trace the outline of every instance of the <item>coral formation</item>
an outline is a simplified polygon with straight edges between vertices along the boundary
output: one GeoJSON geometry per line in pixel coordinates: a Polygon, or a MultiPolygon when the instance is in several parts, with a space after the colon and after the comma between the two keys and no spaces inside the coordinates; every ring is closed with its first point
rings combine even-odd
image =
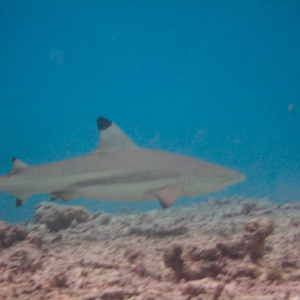
{"type": "Polygon", "coordinates": [[[26,228],[21,226],[9,226],[4,223],[5,222],[0,222],[0,249],[9,247],[16,242],[21,241],[25,239],[28,233],[26,228]]]}
{"type": "Polygon", "coordinates": [[[43,202],[37,206],[35,212],[34,218],[36,223],[41,224],[45,224],[50,231],[58,232],[59,230],[68,228],[72,222],[81,223],[87,222],[90,218],[89,212],[82,207],[70,206],[63,206],[52,203],[43,202]]]}
{"type": "Polygon", "coordinates": [[[245,225],[245,230],[247,231],[240,239],[232,240],[227,241],[218,243],[216,246],[221,252],[222,256],[227,256],[231,258],[242,258],[249,254],[253,260],[254,259],[261,257],[263,253],[265,244],[265,240],[273,231],[274,227],[273,223],[269,218],[265,217],[258,217],[248,221],[245,225]]]}
{"type": "Polygon", "coordinates": [[[0,223],[0,269],[0,299],[79,299],[92,300],[105,299],[168,300],[179,299],[240,300],[259,299],[298,300],[300,293],[300,236],[297,216],[300,206],[299,202],[289,202],[281,205],[275,204],[265,199],[250,199],[239,197],[219,199],[210,197],[205,201],[191,207],[173,208],[166,210],[150,211],[146,213],[128,212],[112,215],[102,212],[93,213],[79,207],[63,206],[52,204],[40,204],[36,211],[35,222],[16,226],[0,223]]]}

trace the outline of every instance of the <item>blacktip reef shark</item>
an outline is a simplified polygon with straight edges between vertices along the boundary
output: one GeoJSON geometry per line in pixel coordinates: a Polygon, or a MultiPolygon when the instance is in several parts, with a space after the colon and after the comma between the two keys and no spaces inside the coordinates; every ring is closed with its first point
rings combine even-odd
{"type": "Polygon", "coordinates": [[[97,121],[101,138],[98,147],[89,154],[78,157],[36,166],[30,166],[16,158],[12,159],[13,166],[10,173],[0,177],[0,190],[16,196],[16,207],[21,206],[31,194],[49,193],[52,200],[60,199],[64,201],[69,201],[75,198],[82,197],[113,201],[136,201],[159,200],[162,207],[166,208],[173,204],[180,196],[188,196],[205,194],[221,190],[229,186],[243,181],[245,176],[238,172],[220,166],[187,156],[142,148],[133,143],[129,137],[115,124],[100,116],[97,121]]]}

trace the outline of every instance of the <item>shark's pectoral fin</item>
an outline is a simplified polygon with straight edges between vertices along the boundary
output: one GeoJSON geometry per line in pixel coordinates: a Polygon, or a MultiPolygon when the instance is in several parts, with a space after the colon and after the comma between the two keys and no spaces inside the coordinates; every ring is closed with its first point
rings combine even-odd
{"type": "Polygon", "coordinates": [[[177,186],[167,186],[163,188],[158,190],[151,191],[151,195],[152,194],[158,198],[162,207],[164,209],[175,203],[177,199],[181,196],[181,189],[177,186]]]}
{"type": "Polygon", "coordinates": [[[95,151],[97,153],[101,153],[117,151],[128,150],[132,150],[139,149],[139,147],[133,143],[129,137],[115,124],[108,120],[100,116],[97,120],[98,125],[98,129],[101,134],[100,144],[95,151]]]}

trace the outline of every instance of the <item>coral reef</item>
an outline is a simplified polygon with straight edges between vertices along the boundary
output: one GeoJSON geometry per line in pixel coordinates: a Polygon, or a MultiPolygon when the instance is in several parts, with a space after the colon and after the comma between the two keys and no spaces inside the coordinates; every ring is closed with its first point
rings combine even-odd
{"type": "Polygon", "coordinates": [[[248,221],[245,225],[245,229],[247,232],[240,239],[232,240],[227,241],[218,243],[216,246],[221,252],[222,256],[227,256],[231,258],[242,258],[249,254],[252,259],[256,259],[262,256],[263,252],[264,252],[265,240],[273,231],[274,227],[273,222],[269,218],[265,217],[258,217],[248,221]]]}
{"type": "Polygon", "coordinates": [[[238,197],[219,199],[209,197],[206,201],[190,207],[172,208],[141,213],[123,212],[117,215],[112,215],[102,212],[93,213],[79,207],[61,206],[51,203],[42,203],[36,208],[35,222],[16,226],[0,223],[0,299],[73,299],[96,300],[100,299],[172,300],[176,299],[219,300],[237,299],[242,300],[257,299],[300,300],[300,241],[298,212],[300,208],[300,202],[289,202],[279,205],[265,199],[253,199],[238,197]]]}
{"type": "Polygon", "coordinates": [[[4,223],[5,222],[0,222],[0,249],[9,247],[15,243],[16,242],[21,241],[25,239],[28,233],[26,228],[21,226],[9,226],[4,223]]]}
{"type": "Polygon", "coordinates": [[[72,222],[82,223],[87,222],[90,218],[89,212],[82,207],[70,206],[62,206],[51,203],[43,202],[37,206],[35,211],[34,220],[35,218],[35,223],[40,224],[45,224],[50,231],[58,232],[60,230],[68,228],[72,222]]]}

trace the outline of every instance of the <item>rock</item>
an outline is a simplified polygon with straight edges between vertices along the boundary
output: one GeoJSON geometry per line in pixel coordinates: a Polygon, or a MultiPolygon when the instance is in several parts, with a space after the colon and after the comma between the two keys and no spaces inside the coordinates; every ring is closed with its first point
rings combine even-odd
{"type": "Polygon", "coordinates": [[[219,282],[216,281],[208,278],[204,278],[206,279],[190,281],[182,286],[181,290],[182,295],[186,295],[194,297],[201,295],[199,294],[204,294],[206,300],[207,298],[208,300],[208,295],[212,295],[209,299],[214,299],[214,300],[218,299],[218,298],[222,292],[224,285],[219,282]]]}
{"type": "Polygon", "coordinates": [[[44,250],[38,247],[34,244],[28,241],[23,241],[17,244],[12,247],[8,248],[7,251],[3,251],[1,256],[1,260],[0,264],[3,263],[7,268],[12,269],[14,274],[22,274],[27,272],[34,273],[43,267],[43,260],[44,250]]]}
{"type": "Polygon", "coordinates": [[[194,280],[196,281],[191,281],[183,286],[182,291],[182,295],[187,295],[195,297],[201,294],[206,294],[206,291],[202,284],[201,280],[198,281],[194,280]]]}
{"type": "Polygon", "coordinates": [[[131,248],[130,248],[125,251],[125,256],[128,260],[131,263],[135,262],[135,261],[138,257],[142,256],[142,251],[137,249],[131,248]]]}
{"type": "Polygon", "coordinates": [[[200,262],[198,262],[190,264],[186,262],[184,263],[184,267],[182,271],[182,276],[185,280],[190,281],[196,280],[205,278],[207,275],[207,271],[204,265],[200,262]]]}
{"type": "Polygon", "coordinates": [[[188,281],[193,280],[202,279],[208,277],[210,277],[215,278],[220,272],[224,266],[224,262],[223,261],[211,262],[204,261],[198,262],[184,261],[184,263],[182,271],[182,277],[188,281]]]}
{"type": "Polygon", "coordinates": [[[200,248],[196,246],[193,246],[189,253],[190,258],[195,261],[202,260],[208,260],[210,261],[217,260],[221,257],[221,253],[219,249],[215,247],[207,248],[200,248]]]}
{"type": "Polygon", "coordinates": [[[172,244],[170,247],[165,250],[164,257],[164,261],[166,266],[170,268],[174,271],[177,278],[181,278],[182,277],[183,265],[183,260],[181,259],[182,249],[181,245],[177,244],[172,244]]]}
{"type": "Polygon", "coordinates": [[[246,223],[245,228],[247,232],[242,238],[241,241],[246,243],[247,247],[247,252],[250,254],[251,258],[255,259],[262,256],[264,250],[265,242],[266,238],[272,233],[274,229],[274,225],[273,223],[269,218],[265,217],[258,217],[253,219],[252,219],[246,223]]]}
{"type": "Polygon", "coordinates": [[[182,259],[181,261],[182,247],[178,244],[173,244],[167,249],[166,250],[164,254],[164,259],[166,266],[173,269],[177,269],[182,267],[182,259]]]}
{"type": "Polygon", "coordinates": [[[164,261],[166,266],[170,268],[174,271],[177,278],[179,279],[183,278],[188,281],[205,278],[206,277],[216,277],[224,266],[224,262],[222,261],[211,262],[207,261],[196,262],[187,260],[183,260],[181,257],[182,253],[182,247],[178,244],[174,244],[167,248],[164,254],[164,261]]]}
{"type": "MultiPolygon", "coordinates": [[[[0,262],[0,299],[74,299],[97,300],[106,299],[171,300],[175,299],[216,300],[242,299],[247,300],[287,299],[300,300],[300,262],[299,258],[300,240],[298,220],[300,201],[285,205],[265,204],[260,200],[232,197],[221,201],[213,200],[188,207],[172,207],[166,210],[155,210],[145,213],[128,212],[116,215],[108,215],[102,212],[86,214],[88,222],[81,223],[81,218],[74,218],[68,228],[59,232],[49,231],[47,223],[38,223],[19,226],[9,226],[0,222],[1,249],[0,262]],[[231,219],[223,217],[223,210],[243,212],[231,219]],[[187,234],[172,235],[172,230],[187,227],[187,234]],[[128,234],[131,228],[143,228],[138,234],[128,234]],[[267,217],[272,217],[276,223],[276,230],[272,233],[274,225],[267,217]],[[221,229],[224,235],[219,234],[221,229]]],[[[60,206],[61,211],[51,204],[49,212],[65,215],[66,206],[60,206]]],[[[56,222],[54,216],[52,222],[56,222]]]]}
{"type": "Polygon", "coordinates": [[[52,203],[47,203],[43,202],[36,207],[35,212],[34,219],[36,224],[46,224],[46,225],[50,231],[57,232],[60,230],[68,228],[72,223],[72,226],[77,223],[83,223],[89,221],[91,218],[87,210],[82,207],[76,206],[65,206],[59,205],[52,203]]]}
{"type": "MultiPolygon", "coordinates": [[[[190,281],[209,277],[214,278],[225,276],[229,280],[239,277],[249,277],[254,279],[260,276],[261,272],[256,265],[252,264],[254,260],[262,255],[264,248],[266,237],[273,232],[274,224],[266,217],[258,217],[248,221],[245,225],[246,233],[240,239],[236,238],[228,241],[220,242],[213,246],[205,248],[201,248],[196,245],[190,248],[188,255],[182,255],[182,247],[178,244],[174,244],[165,251],[164,256],[165,265],[173,270],[177,279],[183,279],[190,281]],[[228,257],[235,260],[246,258],[247,254],[251,259],[249,263],[240,262],[237,264],[228,262],[225,257],[228,257]]],[[[277,274],[273,275],[268,276],[272,278],[278,278],[277,274]]]]}
{"type": "Polygon", "coordinates": [[[26,239],[28,232],[26,228],[25,227],[17,226],[13,226],[7,225],[3,222],[0,222],[0,249],[9,247],[16,242],[18,242],[26,239]]]}
{"type": "Polygon", "coordinates": [[[277,281],[282,279],[282,273],[280,269],[275,267],[267,267],[266,270],[265,279],[272,281],[277,281]]]}
{"type": "Polygon", "coordinates": [[[53,287],[61,288],[69,286],[68,285],[67,281],[67,277],[65,273],[66,272],[61,271],[53,275],[51,279],[50,280],[50,286],[53,287]]]}
{"type": "Polygon", "coordinates": [[[225,241],[217,243],[216,246],[220,251],[222,256],[224,256],[228,257],[232,259],[240,259],[245,257],[247,253],[247,245],[240,240],[236,239],[229,241],[225,241]]]}
{"type": "Polygon", "coordinates": [[[255,279],[261,275],[261,271],[260,270],[257,266],[252,263],[247,263],[239,262],[241,263],[234,264],[230,264],[226,265],[222,271],[222,272],[226,274],[226,279],[230,281],[236,278],[247,277],[254,279],[255,279]]]}
{"type": "Polygon", "coordinates": [[[221,252],[223,256],[229,257],[233,259],[237,259],[242,258],[249,254],[252,259],[256,259],[262,256],[264,250],[265,242],[266,238],[273,232],[274,226],[273,222],[269,218],[265,217],[259,217],[252,219],[245,224],[245,228],[246,232],[241,239],[235,239],[228,241],[217,243],[217,247],[221,252]]]}
{"type": "Polygon", "coordinates": [[[154,237],[163,238],[169,236],[176,236],[185,234],[187,232],[187,228],[184,226],[174,226],[166,228],[163,226],[157,226],[159,227],[151,226],[132,226],[129,231],[129,234],[143,236],[149,237],[147,238],[154,237]]]}
{"type": "Polygon", "coordinates": [[[109,224],[111,220],[111,216],[105,213],[99,212],[97,212],[97,213],[93,215],[94,222],[95,222],[100,225],[107,225],[109,224]]]}
{"type": "Polygon", "coordinates": [[[135,296],[139,295],[139,293],[132,291],[131,291],[124,289],[110,289],[103,292],[100,297],[101,300],[121,300],[135,296]]]}

